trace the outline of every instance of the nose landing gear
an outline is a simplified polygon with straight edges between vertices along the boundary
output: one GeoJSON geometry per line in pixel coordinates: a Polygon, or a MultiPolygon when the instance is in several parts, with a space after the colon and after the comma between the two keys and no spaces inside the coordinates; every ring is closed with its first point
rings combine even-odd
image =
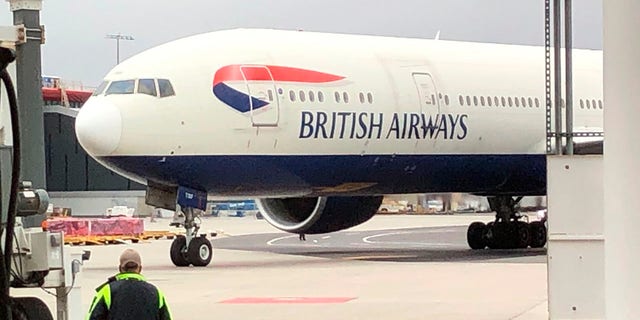
{"type": "Polygon", "coordinates": [[[174,265],[180,267],[185,267],[191,265],[198,267],[204,267],[210,264],[213,257],[213,248],[210,241],[206,237],[206,235],[197,235],[200,228],[200,217],[206,208],[206,193],[196,190],[179,187],[177,197],[176,212],[174,220],[171,224],[173,226],[183,226],[185,229],[185,235],[176,237],[173,241],[170,250],[170,258],[174,265]]]}

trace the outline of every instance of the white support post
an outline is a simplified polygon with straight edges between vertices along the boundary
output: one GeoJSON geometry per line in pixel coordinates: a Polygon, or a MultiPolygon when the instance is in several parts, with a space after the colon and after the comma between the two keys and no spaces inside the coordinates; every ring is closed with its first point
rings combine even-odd
{"type": "Polygon", "coordinates": [[[637,36],[640,26],[638,15],[640,11],[640,2],[636,0],[603,0],[604,24],[603,42],[604,46],[604,108],[605,154],[604,159],[605,249],[606,313],[607,319],[640,319],[640,271],[640,221],[635,201],[640,196],[640,144],[637,139],[640,134],[640,40],[637,36]]]}
{"type": "Polygon", "coordinates": [[[82,259],[82,252],[65,245],[63,262],[64,266],[64,285],[56,288],[56,293],[57,299],[56,303],[57,315],[57,320],[83,320],[85,315],[82,303],[81,281],[82,259]]]}
{"type": "Polygon", "coordinates": [[[603,167],[602,156],[549,156],[547,161],[548,191],[548,298],[550,319],[604,319],[605,309],[604,286],[603,190],[602,175],[603,167]]]}

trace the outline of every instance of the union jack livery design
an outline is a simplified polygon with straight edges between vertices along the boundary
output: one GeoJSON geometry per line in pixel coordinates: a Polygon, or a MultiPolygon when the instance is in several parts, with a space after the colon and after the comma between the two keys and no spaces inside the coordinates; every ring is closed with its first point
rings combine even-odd
{"type": "Polygon", "coordinates": [[[255,96],[252,92],[245,93],[231,87],[228,83],[239,82],[260,82],[269,83],[277,82],[300,83],[308,83],[312,84],[325,83],[337,81],[344,79],[344,77],[321,72],[292,67],[280,66],[267,66],[243,65],[236,64],[225,66],[219,69],[215,74],[213,82],[213,92],[216,97],[226,104],[238,111],[244,113],[267,106],[269,102],[255,96]]]}

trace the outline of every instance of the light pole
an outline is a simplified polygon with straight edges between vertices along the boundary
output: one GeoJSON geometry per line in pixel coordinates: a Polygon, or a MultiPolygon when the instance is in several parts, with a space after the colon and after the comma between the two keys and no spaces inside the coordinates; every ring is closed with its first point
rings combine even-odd
{"type": "Polygon", "coordinates": [[[120,33],[116,33],[118,34],[110,34],[106,35],[106,38],[109,39],[115,39],[117,44],[117,64],[119,64],[120,60],[120,40],[134,40],[134,38],[132,36],[128,35],[124,35],[120,33]]]}

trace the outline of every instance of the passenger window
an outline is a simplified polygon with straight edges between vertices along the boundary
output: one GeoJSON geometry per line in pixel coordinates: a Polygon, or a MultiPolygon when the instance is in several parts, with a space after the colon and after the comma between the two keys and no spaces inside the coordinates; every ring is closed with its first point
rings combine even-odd
{"type": "Polygon", "coordinates": [[[367,99],[370,104],[374,103],[373,102],[373,98],[372,93],[367,93],[367,99]]]}
{"type": "Polygon", "coordinates": [[[124,80],[122,81],[113,81],[110,85],[108,89],[106,91],[105,95],[116,94],[130,94],[134,93],[135,81],[133,80],[124,80]]]}
{"type": "Polygon", "coordinates": [[[269,101],[273,101],[273,92],[270,88],[268,91],[268,99],[269,101]]]}
{"type": "Polygon", "coordinates": [[[513,105],[512,101],[513,103],[513,101],[511,97],[508,97],[508,103],[509,107],[512,107],[513,105]]]}
{"type": "Polygon", "coordinates": [[[138,87],[137,91],[138,93],[150,95],[155,97],[157,94],[155,84],[155,80],[153,79],[139,79],[138,82],[138,87]]]}
{"type": "Polygon", "coordinates": [[[468,106],[471,106],[471,101],[470,96],[466,96],[466,101],[468,106]]]}
{"type": "Polygon", "coordinates": [[[474,106],[478,106],[478,101],[477,96],[474,96],[473,98],[474,106]]]}
{"type": "Polygon", "coordinates": [[[324,102],[324,97],[323,92],[319,91],[318,94],[318,101],[320,102],[324,102]]]}
{"type": "Polygon", "coordinates": [[[339,103],[341,99],[340,98],[340,94],[339,92],[335,92],[335,100],[338,104],[339,103]]]}
{"type": "Polygon", "coordinates": [[[464,106],[464,99],[462,95],[459,95],[459,104],[462,106],[464,106]]]}
{"type": "Polygon", "coordinates": [[[507,106],[506,105],[506,102],[505,97],[501,97],[501,102],[503,107],[507,106]]]}
{"type": "Polygon", "coordinates": [[[594,100],[596,99],[592,100],[592,105],[593,109],[596,109],[596,100],[594,100]]]}
{"type": "Polygon", "coordinates": [[[521,103],[522,107],[526,107],[527,106],[526,101],[527,100],[523,97],[521,97],[521,103]]]}
{"type": "Polygon", "coordinates": [[[580,103],[580,105],[581,109],[584,109],[584,102],[581,98],[580,103]]]}
{"type": "Polygon", "coordinates": [[[173,96],[175,93],[173,88],[169,80],[163,79],[158,79],[158,85],[160,96],[161,97],[173,96]]]}
{"type": "Polygon", "coordinates": [[[494,104],[495,106],[499,106],[499,98],[496,96],[494,96],[494,104]]]}
{"type": "Polygon", "coordinates": [[[491,97],[487,97],[487,104],[490,108],[492,105],[492,101],[491,97]]]}
{"type": "Polygon", "coordinates": [[[590,109],[590,100],[587,99],[586,102],[586,108],[589,109],[590,109]]]}
{"type": "Polygon", "coordinates": [[[539,108],[540,106],[540,102],[538,98],[535,98],[535,104],[536,108],[539,108]]]}
{"type": "Polygon", "coordinates": [[[485,100],[484,96],[481,96],[480,99],[481,105],[484,106],[485,104],[485,100]]]}
{"type": "Polygon", "coordinates": [[[303,102],[305,102],[306,98],[305,97],[305,92],[301,90],[299,92],[300,101],[303,102]]]}
{"type": "Polygon", "coordinates": [[[532,98],[528,98],[528,103],[530,108],[534,107],[533,106],[533,103],[532,98]]]}
{"type": "Polygon", "coordinates": [[[364,95],[365,94],[361,92],[360,91],[359,96],[360,103],[363,103],[364,105],[365,100],[364,95]]]}
{"type": "Polygon", "coordinates": [[[445,103],[448,107],[450,101],[449,98],[449,96],[447,95],[443,96],[445,97],[445,103]]]}
{"type": "Polygon", "coordinates": [[[519,107],[519,100],[516,96],[516,98],[514,98],[515,107],[519,107]]]}
{"type": "Polygon", "coordinates": [[[95,90],[92,94],[92,96],[97,96],[102,94],[108,85],[110,83],[107,81],[103,81],[95,90]]]}
{"type": "Polygon", "coordinates": [[[309,91],[308,93],[308,97],[310,102],[314,102],[315,100],[314,92],[313,91],[309,91]]]}
{"type": "Polygon", "coordinates": [[[348,103],[349,101],[349,97],[347,92],[343,92],[343,99],[344,103],[348,103]]]}
{"type": "Polygon", "coordinates": [[[292,90],[289,91],[289,96],[291,101],[294,102],[296,101],[296,96],[294,91],[292,90]]]}
{"type": "Polygon", "coordinates": [[[603,109],[603,105],[602,100],[598,100],[598,103],[599,109],[603,109]]]}

